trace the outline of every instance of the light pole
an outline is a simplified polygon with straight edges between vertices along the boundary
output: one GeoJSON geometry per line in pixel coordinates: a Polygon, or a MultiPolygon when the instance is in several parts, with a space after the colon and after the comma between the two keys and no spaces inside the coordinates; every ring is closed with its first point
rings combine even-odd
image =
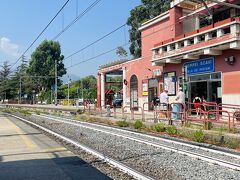
{"type": "Polygon", "coordinates": [[[81,82],[82,94],[82,100],[83,98],[83,85],[82,80],[81,78],[81,82]]]}
{"type": "Polygon", "coordinates": [[[21,93],[22,89],[21,91],[22,87],[22,81],[21,83],[22,80],[20,75],[20,79],[19,90],[19,104],[21,104],[21,94],[22,92],[21,93]]]}
{"type": "Polygon", "coordinates": [[[57,105],[57,61],[55,58],[55,101],[54,102],[56,107],[57,105]]]}
{"type": "Polygon", "coordinates": [[[69,74],[68,77],[68,107],[69,105],[69,95],[70,93],[69,92],[71,79],[69,78],[69,74]]]}

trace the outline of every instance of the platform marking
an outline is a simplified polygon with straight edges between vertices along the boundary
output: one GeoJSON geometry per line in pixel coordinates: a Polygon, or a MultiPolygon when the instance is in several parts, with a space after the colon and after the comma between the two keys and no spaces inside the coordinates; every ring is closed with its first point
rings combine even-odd
{"type": "Polygon", "coordinates": [[[11,121],[10,120],[6,118],[6,119],[8,122],[14,129],[19,135],[20,137],[26,145],[28,148],[32,149],[37,147],[37,145],[29,138],[25,135],[21,135],[25,133],[26,132],[24,132],[16,125],[11,121]]]}

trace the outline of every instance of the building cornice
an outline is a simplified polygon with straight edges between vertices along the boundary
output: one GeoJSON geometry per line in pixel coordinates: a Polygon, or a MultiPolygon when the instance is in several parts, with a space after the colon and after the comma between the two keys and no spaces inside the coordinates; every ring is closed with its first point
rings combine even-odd
{"type": "Polygon", "coordinates": [[[146,28],[148,28],[148,27],[153,25],[166,19],[170,17],[169,12],[168,10],[167,12],[163,13],[156,17],[151,19],[148,21],[142,24],[142,26],[137,29],[140,31],[141,31],[146,28]]]}

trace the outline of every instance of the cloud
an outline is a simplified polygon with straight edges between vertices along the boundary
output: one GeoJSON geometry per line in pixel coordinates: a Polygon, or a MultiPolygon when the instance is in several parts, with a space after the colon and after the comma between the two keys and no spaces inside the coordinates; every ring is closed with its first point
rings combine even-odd
{"type": "Polygon", "coordinates": [[[19,57],[20,56],[19,49],[19,45],[12,43],[11,40],[5,37],[2,37],[0,40],[0,51],[4,53],[9,56],[15,57],[19,57]]]}

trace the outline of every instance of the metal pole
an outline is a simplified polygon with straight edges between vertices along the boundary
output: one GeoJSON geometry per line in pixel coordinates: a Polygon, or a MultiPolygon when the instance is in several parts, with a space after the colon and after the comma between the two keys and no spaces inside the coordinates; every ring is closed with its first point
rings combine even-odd
{"type": "Polygon", "coordinates": [[[54,103],[53,102],[53,96],[52,98],[53,94],[52,96],[53,92],[52,93],[53,89],[52,87],[51,90],[51,103],[50,104],[54,103]]]}
{"type": "Polygon", "coordinates": [[[22,89],[21,91],[22,87],[21,81],[22,81],[21,77],[20,75],[20,79],[19,90],[19,104],[21,104],[21,94],[22,92],[21,93],[22,89]]]}
{"type": "Polygon", "coordinates": [[[68,77],[68,107],[69,105],[69,75],[68,77]]]}
{"type": "Polygon", "coordinates": [[[81,81],[82,93],[82,100],[83,98],[83,84],[81,79],[81,81]]]}
{"type": "Polygon", "coordinates": [[[55,100],[54,103],[55,101],[55,106],[57,106],[57,61],[55,58],[55,100]]]}

